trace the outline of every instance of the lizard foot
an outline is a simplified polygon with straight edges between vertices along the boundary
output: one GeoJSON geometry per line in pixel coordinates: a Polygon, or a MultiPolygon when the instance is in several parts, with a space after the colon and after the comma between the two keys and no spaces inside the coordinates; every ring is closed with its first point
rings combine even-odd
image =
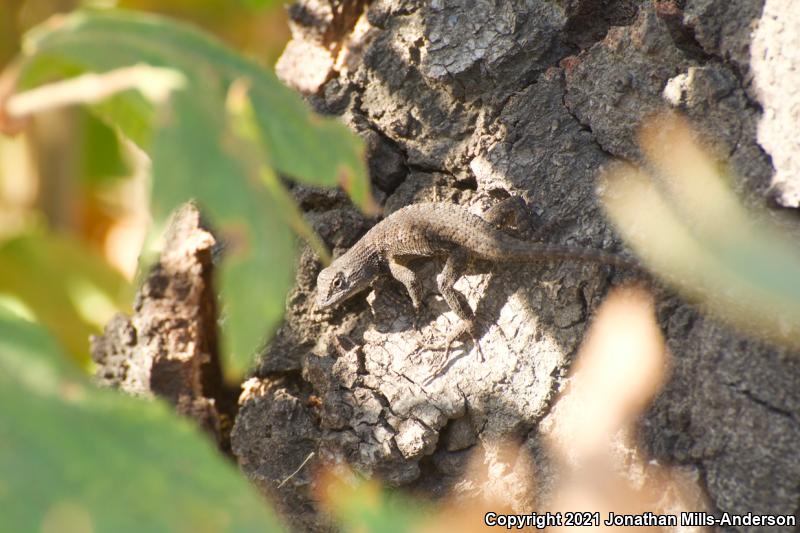
{"type": "MultiPolygon", "coordinates": [[[[452,344],[466,333],[469,335],[478,353],[480,362],[484,362],[485,358],[481,348],[474,322],[470,321],[464,320],[448,335],[444,345],[444,354],[433,367],[431,375],[424,383],[428,384],[439,376],[449,361],[449,357],[452,344]]],[[[436,350],[443,348],[439,345],[431,344],[425,345],[423,349],[436,350]]]]}

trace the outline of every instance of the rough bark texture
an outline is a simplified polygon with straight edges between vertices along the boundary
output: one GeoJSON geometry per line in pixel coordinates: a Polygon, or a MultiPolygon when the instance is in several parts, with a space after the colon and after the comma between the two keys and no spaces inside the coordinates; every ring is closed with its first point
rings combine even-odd
{"type": "MultiPolygon", "coordinates": [[[[598,209],[595,193],[597,172],[614,158],[639,161],[636,127],[649,114],[669,107],[681,109],[704,131],[740,176],[735,186],[750,206],[764,204],[768,195],[784,206],[797,206],[798,117],[796,52],[800,26],[787,1],[705,0],[666,1],[604,0],[525,1],[377,0],[370,4],[303,0],[291,9],[294,37],[278,70],[285,82],[303,91],[320,111],[339,115],[367,139],[370,174],[386,213],[413,202],[436,199],[468,205],[478,213],[506,194],[522,195],[546,221],[559,224],[549,237],[554,241],[620,251],[621,244],[598,209]]],[[[478,365],[472,343],[465,343],[443,376],[424,386],[437,352],[421,348],[431,339],[444,339],[456,320],[435,290],[436,265],[419,265],[428,284],[424,306],[417,317],[401,287],[392,281],[324,316],[310,308],[319,264],[309,251],[303,255],[285,323],[263,358],[242,402],[232,446],[245,472],[270,493],[278,495],[299,528],[325,528],[308,493],[317,461],[342,461],[392,484],[442,495],[462,473],[468,453],[478,442],[509,435],[525,440],[535,456],[540,452],[536,426],[546,415],[594,309],[619,276],[603,268],[568,265],[498,267],[469,274],[459,285],[482,322],[482,347],[489,360],[478,365]],[[276,489],[314,451],[312,463],[276,489]]],[[[800,358],[746,339],[664,292],[658,314],[676,362],[672,377],[643,422],[644,447],[659,460],[696,468],[716,511],[797,514],[800,500],[800,358]]],[[[297,198],[324,239],[338,254],[353,244],[374,221],[364,220],[340,194],[296,188],[297,198]]]]}
{"type": "Polygon", "coordinates": [[[97,365],[96,380],[103,385],[117,387],[133,395],[160,396],[173,404],[178,412],[196,420],[200,426],[210,433],[222,448],[226,449],[231,423],[231,404],[224,390],[217,348],[216,297],[211,283],[213,267],[211,252],[217,240],[202,223],[199,213],[193,205],[186,205],[174,215],[165,239],[164,251],[137,294],[132,317],[119,314],[108,323],[102,336],[92,338],[92,357],[97,365]]]}

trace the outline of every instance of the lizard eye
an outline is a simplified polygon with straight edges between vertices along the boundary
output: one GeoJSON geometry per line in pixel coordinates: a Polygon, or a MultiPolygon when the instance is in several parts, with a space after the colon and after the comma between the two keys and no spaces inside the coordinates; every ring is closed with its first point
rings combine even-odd
{"type": "Polygon", "coordinates": [[[338,289],[337,290],[341,288],[343,284],[343,279],[339,276],[337,276],[333,281],[332,286],[333,284],[334,289],[338,289]]]}

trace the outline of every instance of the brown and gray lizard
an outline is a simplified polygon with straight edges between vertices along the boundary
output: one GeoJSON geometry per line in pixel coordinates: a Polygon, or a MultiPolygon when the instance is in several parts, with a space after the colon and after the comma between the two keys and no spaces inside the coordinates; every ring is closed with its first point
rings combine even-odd
{"type": "Polygon", "coordinates": [[[409,261],[422,257],[444,258],[444,266],[437,278],[439,291],[451,309],[462,319],[462,323],[448,336],[443,362],[447,360],[452,342],[465,333],[469,333],[482,359],[483,355],[476,337],[473,312],[463,295],[453,287],[465,271],[470,259],[486,260],[496,262],[537,262],[565,260],[608,264],[638,269],[636,264],[620,256],[599,250],[521,240],[501,231],[497,226],[501,219],[525,209],[525,204],[520,197],[512,197],[490,209],[482,218],[457,205],[442,203],[415,204],[399,209],[374,226],[353,246],[318,274],[316,307],[321,309],[336,305],[368,287],[379,277],[388,274],[404,285],[415,309],[419,309],[422,298],[422,288],[418,277],[409,267],[409,261]]]}

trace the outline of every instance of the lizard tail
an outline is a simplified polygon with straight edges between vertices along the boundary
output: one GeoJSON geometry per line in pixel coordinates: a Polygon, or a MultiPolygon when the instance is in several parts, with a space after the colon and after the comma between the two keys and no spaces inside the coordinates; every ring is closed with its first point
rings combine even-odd
{"type": "Polygon", "coordinates": [[[642,270],[641,265],[635,261],[623,257],[619,255],[601,250],[556,244],[540,243],[528,243],[516,242],[511,246],[503,246],[501,250],[493,250],[498,255],[492,259],[510,262],[532,262],[571,261],[585,263],[605,264],[635,270],[642,270]]]}

